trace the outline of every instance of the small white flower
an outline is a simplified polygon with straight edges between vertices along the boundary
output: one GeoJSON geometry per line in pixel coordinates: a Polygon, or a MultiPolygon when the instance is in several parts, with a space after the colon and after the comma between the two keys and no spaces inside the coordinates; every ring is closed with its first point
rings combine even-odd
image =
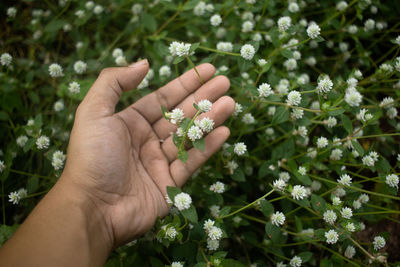
{"type": "Polygon", "coordinates": [[[324,221],[330,224],[334,224],[337,218],[337,217],[336,213],[332,210],[328,210],[324,212],[323,217],[324,221]]]}
{"type": "Polygon", "coordinates": [[[365,203],[369,202],[369,196],[366,194],[361,194],[359,198],[359,200],[361,203],[365,203]]]}
{"type": "Polygon", "coordinates": [[[347,2],[345,1],[341,1],[337,3],[336,8],[338,11],[344,11],[348,6],[347,2]]]}
{"type": "Polygon", "coordinates": [[[339,197],[333,197],[332,202],[333,205],[335,206],[339,206],[342,202],[339,197]]]}
{"type": "Polygon", "coordinates": [[[7,10],[7,16],[11,18],[14,18],[16,16],[17,10],[15,7],[9,7],[7,10]]]}
{"type": "Polygon", "coordinates": [[[288,182],[290,179],[290,174],[287,172],[280,172],[279,175],[279,179],[284,180],[282,181],[288,182]]]}
{"type": "Polygon", "coordinates": [[[362,205],[360,201],[358,200],[354,200],[352,204],[354,209],[360,209],[362,205]]]}
{"type": "Polygon", "coordinates": [[[326,121],[327,126],[330,128],[331,128],[337,125],[337,119],[334,117],[328,117],[328,119],[326,121]]]}
{"type": "Polygon", "coordinates": [[[288,105],[297,106],[301,103],[301,99],[302,99],[301,95],[298,91],[294,90],[288,94],[286,102],[288,105]]]}
{"type": "Polygon", "coordinates": [[[53,166],[55,170],[59,170],[64,166],[64,162],[66,158],[62,151],[55,151],[52,156],[52,166],[53,166]]]}
{"type": "Polygon", "coordinates": [[[190,206],[192,202],[192,200],[189,194],[182,192],[178,194],[174,197],[174,204],[180,211],[183,210],[190,208],[190,206]]]}
{"type": "Polygon", "coordinates": [[[83,61],[79,60],[80,61],[75,62],[73,67],[75,72],[78,74],[81,74],[85,72],[87,68],[87,64],[83,61]]]}
{"type": "Polygon", "coordinates": [[[89,10],[93,9],[95,5],[93,1],[89,1],[85,3],[85,7],[89,10]]]}
{"type": "Polygon", "coordinates": [[[307,192],[304,186],[300,185],[295,185],[292,190],[291,192],[291,196],[296,200],[300,200],[306,197],[307,196],[307,192]]]}
{"type": "Polygon", "coordinates": [[[300,119],[302,118],[304,114],[304,110],[296,108],[295,107],[291,113],[291,117],[294,119],[300,119]]]}
{"type": "Polygon", "coordinates": [[[176,227],[170,226],[165,230],[165,233],[166,237],[173,239],[177,236],[178,233],[177,232],[175,228],[176,227]]]}
{"type": "Polygon", "coordinates": [[[54,110],[57,112],[59,112],[63,110],[64,108],[64,104],[63,100],[57,100],[59,101],[55,102],[54,106],[54,110]]]}
{"type": "Polygon", "coordinates": [[[250,32],[252,31],[254,27],[254,23],[252,21],[248,20],[244,22],[243,21],[242,28],[242,32],[250,32]]]}
{"type": "Polygon", "coordinates": [[[364,30],[366,31],[370,31],[374,29],[375,27],[375,21],[371,19],[369,19],[365,21],[364,26],[364,30]]]}
{"type": "Polygon", "coordinates": [[[295,267],[300,267],[302,264],[302,259],[300,257],[296,256],[294,256],[290,261],[290,266],[295,267]]]}
{"type": "Polygon", "coordinates": [[[75,15],[79,18],[83,18],[85,15],[85,11],[83,10],[77,10],[75,13],[75,15]]]}
{"type": "Polygon", "coordinates": [[[177,125],[178,124],[184,119],[184,114],[183,110],[179,108],[176,108],[171,111],[171,112],[166,114],[166,116],[170,118],[170,122],[177,125]]]}
{"type": "Polygon", "coordinates": [[[12,56],[8,53],[3,53],[0,57],[0,61],[1,65],[5,66],[9,66],[11,64],[12,60],[12,56]]]}
{"type": "Polygon", "coordinates": [[[354,88],[351,87],[346,90],[345,97],[344,96],[345,101],[349,106],[354,107],[358,107],[362,101],[363,96],[354,88]]]}
{"type": "Polygon", "coordinates": [[[337,232],[334,230],[330,230],[326,232],[325,233],[326,242],[329,244],[335,244],[338,240],[339,237],[337,232]]]}
{"type": "Polygon", "coordinates": [[[278,211],[274,213],[271,216],[271,223],[277,226],[283,225],[285,221],[285,215],[281,212],[278,211]]]}
{"type": "Polygon", "coordinates": [[[346,219],[350,219],[353,216],[352,209],[348,207],[343,207],[340,212],[342,217],[346,219]]]}
{"type": "Polygon", "coordinates": [[[211,240],[220,240],[222,237],[222,231],[219,227],[213,226],[212,225],[208,231],[207,230],[208,234],[208,238],[211,240]]]}
{"type": "Polygon", "coordinates": [[[171,263],[171,267],[183,267],[183,264],[181,262],[177,262],[175,261],[171,263]]]}
{"type": "Polygon", "coordinates": [[[291,2],[288,7],[289,12],[293,13],[297,13],[299,10],[299,5],[295,2],[291,2]]]}
{"type": "Polygon", "coordinates": [[[216,47],[218,51],[219,50],[226,52],[232,52],[233,48],[233,44],[230,42],[218,42],[216,47]]]}
{"type": "Polygon", "coordinates": [[[344,253],[344,256],[350,259],[353,258],[356,252],[355,248],[353,246],[349,245],[349,247],[348,245],[344,253]]]}
{"type": "Polygon", "coordinates": [[[132,5],[131,10],[134,15],[138,15],[142,13],[143,9],[143,6],[141,4],[137,3],[137,4],[132,5]]]}
{"type": "Polygon", "coordinates": [[[241,104],[237,103],[235,103],[235,108],[233,114],[235,116],[236,116],[242,112],[243,110],[243,106],[241,104]]]}
{"type": "Polygon", "coordinates": [[[15,205],[18,204],[21,198],[19,193],[17,191],[13,191],[15,192],[11,192],[8,196],[9,198],[9,202],[10,202],[15,205]]]}
{"type": "Polygon", "coordinates": [[[19,136],[16,140],[17,145],[21,147],[24,147],[27,141],[28,141],[28,137],[24,135],[20,135],[22,136],[19,136]]]}
{"type": "Polygon", "coordinates": [[[211,251],[217,250],[219,246],[219,240],[215,240],[207,239],[207,249],[211,251]]]}
{"type": "Polygon", "coordinates": [[[363,164],[370,167],[373,166],[374,166],[375,162],[375,161],[371,156],[367,155],[363,157],[362,160],[363,164]]]}
{"type": "Polygon", "coordinates": [[[394,101],[395,100],[391,97],[386,97],[380,102],[379,106],[384,108],[388,108],[386,109],[393,107],[394,101]]]}
{"type": "Polygon", "coordinates": [[[323,148],[327,146],[328,146],[328,139],[324,137],[320,137],[318,138],[316,143],[318,148],[323,148]]]}
{"type": "Polygon", "coordinates": [[[211,25],[214,26],[218,26],[222,23],[222,19],[220,15],[218,14],[214,14],[216,15],[211,16],[210,21],[211,25]]]}
{"type": "Polygon", "coordinates": [[[350,25],[347,30],[350,34],[357,34],[358,30],[358,27],[355,25],[350,25]]]}
{"type": "Polygon", "coordinates": [[[220,194],[225,192],[225,184],[221,182],[217,181],[217,182],[211,185],[209,189],[211,190],[209,191],[212,191],[216,193],[220,193],[220,194]]]}
{"type": "Polygon", "coordinates": [[[202,138],[203,137],[203,133],[200,127],[194,125],[190,127],[187,134],[188,138],[193,142],[194,141],[202,138]]]}
{"type": "Polygon", "coordinates": [[[319,181],[314,180],[313,182],[312,180],[311,189],[313,191],[319,191],[321,189],[322,185],[319,181]]]}
{"type": "Polygon", "coordinates": [[[171,68],[169,66],[165,65],[161,67],[160,66],[159,73],[160,76],[164,76],[169,77],[171,74],[171,68]]]}
{"type": "Polygon", "coordinates": [[[112,56],[113,58],[117,58],[121,56],[123,56],[123,50],[119,48],[115,48],[112,52],[112,56]]]}
{"type": "Polygon", "coordinates": [[[297,63],[296,59],[292,58],[285,60],[285,62],[283,64],[287,71],[292,71],[296,69],[297,67],[297,63]]]}
{"type": "Polygon", "coordinates": [[[310,38],[313,39],[317,38],[320,34],[320,30],[321,30],[319,26],[317,24],[313,23],[309,25],[307,29],[307,33],[310,38]]]}
{"type": "Polygon", "coordinates": [[[291,26],[291,18],[287,16],[286,16],[279,18],[278,23],[278,25],[279,31],[284,32],[291,26]]]}
{"type": "Polygon", "coordinates": [[[306,168],[301,166],[298,168],[298,172],[302,175],[304,176],[304,174],[305,176],[307,171],[306,168]]]}
{"type": "Polygon", "coordinates": [[[381,236],[375,236],[373,242],[374,250],[378,250],[382,248],[386,245],[386,243],[385,239],[381,236]]]}
{"type": "Polygon", "coordinates": [[[238,167],[238,164],[236,162],[232,160],[233,161],[228,161],[225,167],[226,168],[228,169],[230,174],[233,174],[234,170],[238,167]]]}
{"type": "Polygon", "coordinates": [[[393,174],[388,174],[390,175],[387,175],[385,179],[385,183],[389,185],[391,187],[398,188],[399,181],[399,177],[397,175],[393,174]]]}
{"type": "Polygon", "coordinates": [[[265,66],[268,62],[264,59],[259,59],[257,62],[257,64],[261,67],[265,66]]]}
{"type": "Polygon", "coordinates": [[[243,58],[247,60],[251,60],[254,56],[255,52],[255,49],[253,45],[249,44],[246,44],[242,46],[240,50],[240,53],[243,58]]]}
{"type": "Polygon", "coordinates": [[[212,107],[212,103],[208,100],[204,99],[204,100],[199,101],[197,104],[199,108],[199,111],[205,113],[205,112],[209,112],[210,111],[212,107]]]}
{"type": "Polygon", "coordinates": [[[285,189],[287,185],[285,181],[281,179],[278,179],[274,181],[273,184],[273,188],[276,190],[280,191],[284,191],[284,189],[285,189]]]}
{"type": "Polygon", "coordinates": [[[354,223],[347,223],[345,227],[347,231],[352,232],[356,231],[355,230],[355,228],[354,223]]]}
{"type": "Polygon", "coordinates": [[[387,116],[391,119],[393,119],[397,117],[398,113],[397,109],[393,107],[391,108],[389,108],[386,113],[387,116]]]}
{"type": "Polygon", "coordinates": [[[93,11],[94,13],[94,14],[98,15],[102,13],[104,10],[104,8],[100,5],[96,5],[93,11]]]}
{"type": "Polygon", "coordinates": [[[270,85],[267,83],[262,83],[262,84],[258,86],[257,90],[259,94],[260,97],[265,97],[265,98],[273,94],[273,92],[270,85]]]}
{"type": "Polygon", "coordinates": [[[42,135],[44,136],[40,136],[36,141],[36,144],[38,149],[46,149],[48,148],[50,143],[50,139],[46,136],[42,135]]]}
{"type": "Polygon", "coordinates": [[[319,94],[325,93],[329,92],[332,88],[333,87],[333,83],[329,77],[329,76],[325,75],[322,79],[321,78],[318,82],[317,90],[319,94]]]}
{"type": "Polygon", "coordinates": [[[205,133],[209,133],[213,130],[214,126],[214,121],[211,119],[207,117],[204,117],[203,119],[195,121],[196,125],[200,127],[205,133]]]}
{"type": "Polygon", "coordinates": [[[53,77],[61,77],[65,74],[63,74],[63,69],[59,64],[55,63],[54,63],[50,65],[48,69],[49,71],[50,76],[53,77]]]}
{"type": "Polygon", "coordinates": [[[238,155],[239,156],[244,155],[246,153],[247,149],[246,145],[242,142],[241,142],[234,144],[234,153],[238,155]]]}
{"type": "Polygon", "coordinates": [[[213,227],[215,222],[213,220],[209,219],[207,219],[204,223],[203,225],[203,229],[206,231],[208,231],[213,227]]]}
{"type": "Polygon", "coordinates": [[[352,179],[348,174],[345,174],[339,177],[341,178],[337,180],[338,183],[342,185],[349,186],[351,185],[352,179]]]}
{"type": "Polygon", "coordinates": [[[80,92],[80,84],[78,82],[74,81],[70,83],[69,84],[68,89],[71,94],[79,94],[80,92]]]}
{"type": "Polygon", "coordinates": [[[119,66],[127,66],[128,64],[126,60],[125,56],[119,56],[115,59],[115,63],[119,66]]]}

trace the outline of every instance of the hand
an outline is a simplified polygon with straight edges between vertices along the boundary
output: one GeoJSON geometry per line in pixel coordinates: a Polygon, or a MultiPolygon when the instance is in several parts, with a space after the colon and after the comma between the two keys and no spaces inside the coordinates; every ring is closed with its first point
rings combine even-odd
{"type": "Polygon", "coordinates": [[[224,95],[230,87],[229,80],[223,76],[212,77],[215,71],[214,67],[208,63],[195,67],[205,83],[201,85],[199,78],[193,69],[189,71],[152,93],[144,97],[120,112],[115,113],[115,107],[123,91],[136,88],[145,76],[149,67],[146,59],[128,67],[110,68],[104,69],[78,108],[69,144],[66,166],[61,180],[72,185],[78,190],[83,191],[94,204],[104,218],[109,242],[115,247],[141,235],[150,229],[158,216],[165,216],[169,210],[165,200],[167,186],[182,186],[196,169],[200,167],[211,155],[217,151],[229,136],[228,128],[221,126],[213,130],[206,138],[206,149],[202,152],[194,148],[188,151],[189,157],[186,164],[177,159],[177,149],[172,141],[171,133],[177,128],[162,117],[161,105],[170,110],[175,107],[181,107],[188,118],[195,114],[193,103],[206,98],[214,103],[211,111],[204,115],[212,118],[217,126],[222,124],[234,111],[234,100],[224,95]]]}

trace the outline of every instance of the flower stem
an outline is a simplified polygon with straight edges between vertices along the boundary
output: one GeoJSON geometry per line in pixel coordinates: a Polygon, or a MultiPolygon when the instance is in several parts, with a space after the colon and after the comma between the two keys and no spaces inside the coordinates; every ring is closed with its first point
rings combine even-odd
{"type": "Polygon", "coordinates": [[[186,58],[188,62],[193,68],[197,75],[199,79],[201,84],[204,84],[204,82],[197,69],[196,68],[195,64],[193,62],[188,55],[187,57],[186,55],[186,58]]]}

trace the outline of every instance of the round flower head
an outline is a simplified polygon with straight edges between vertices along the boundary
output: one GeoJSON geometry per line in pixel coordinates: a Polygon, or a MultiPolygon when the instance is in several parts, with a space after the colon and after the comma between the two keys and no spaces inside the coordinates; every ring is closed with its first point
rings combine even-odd
{"type": "Polygon", "coordinates": [[[183,267],[183,264],[180,262],[175,262],[175,261],[171,263],[171,267],[183,267]]]}
{"type": "Polygon", "coordinates": [[[352,179],[348,174],[345,174],[339,177],[341,178],[337,180],[338,183],[342,185],[349,186],[351,185],[352,179]]]}
{"type": "Polygon", "coordinates": [[[378,250],[382,248],[386,245],[386,243],[385,239],[381,236],[375,236],[373,242],[374,250],[378,250]]]}
{"type": "Polygon", "coordinates": [[[252,31],[254,27],[254,23],[251,21],[248,20],[246,21],[242,24],[242,32],[250,32],[252,31]]]}
{"type": "Polygon", "coordinates": [[[115,63],[119,66],[126,66],[128,64],[126,60],[125,56],[120,56],[115,59],[115,63]]]}
{"type": "Polygon", "coordinates": [[[9,7],[7,10],[7,16],[11,18],[14,18],[16,16],[17,10],[15,7],[9,7]]]}
{"type": "Polygon", "coordinates": [[[211,190],[209,191],[212,191],[216,193],[224,193],[225,191],[225,184],[221,182],[219,182],[219,181],[211,185],[209,189],[211,190]]]}
{"type": "Polygon", "coordinates": [[[279,18],[278,23],[278,25],[279,31],[284,32],[291,26],[291,18],[287,16],[286,16],[279,18]]]}
{"type": "Polygon", "coordinates": [[[165,230],[165,234],[167,238],[173,239],[177,236],[177,232],[175,228],[176,227],[171,226],[169,227],[165,230]]]}
{"type": "Polygon", "coordinates": [[[249,44],[246,44],[242,46],[240,50],[240,53],[243,58],[247,60],[251,60],[254,56],[255,52],[255,49],[253,45],[249,44]]]}
{"type": "Polygon", "coordinates": [[[81,74],[85,72],[87,68],[87,64],[84,62],[80,60],[76,62],[75,62],[73,67],[75,72],[78,74],[81,74]]]}
{"type": "Polygon", "coordinates": [[[46,136],[40,136],[36,141],[37,148],[40,149],[46,149],[48,148],[50,143],[50,139],[46,136]]]}
{"type": "Polygon", "coordinates": [[[171,70],[169,66],[165,65],[161,67],[160,67],[159,71],[159,75],[162,76],[169,77],[171,74],[171,70]]]}
{"type": "Polygon", "coordinates": [[[347,223],[345,227],[347,231],[352,232],[356,231],[355,230],[355,226],[354,223],[347,223]]]}
{"type": "Polygon", "coordinates": [[[80,93],[80,84],[75,81],[74,81],[70,83],[69,82],[68,91],[72,94],[76,94],[80,93]]]}
{"type": "Polygon", "coordinates": [[[296,256],[294,256],[290,261],[290,266],[295,267],[300,267],[302,264],[302,259],[300,257],[296,256]]]}
{"type": "Polygon", "coordinates": [[[344,253],[344,256],[350,259],[353,258],[356,252],[355,248],[353,246],[349,245],[349,247],[348,245],[344,253]]]}
{"type": "Polygon", "coordinates": [[[220,240],[222,236],[222,231],[219,227],[213,226],[212,225],[208,231],[207,230],[208,234],[208,238],[212,240],[220,240]]]}
{"type": "Polygon", "coordinates": [[[337,217],[336,213],[332,210],[328,210],[324,212],[323,217],[324,221],[328,223],[329,224],[334,224],[337,218],[337,217]]]}
{"type": "Polygon", "coordinates": [[[297,61],[293,58],[289,59],[287,59],[283,64],[287,71],[292,71],[296,69],[297,67],[297,61]]]}
{"type": "Polygon", "coordinates": [[[317,24],[313,23],[309,25],[307,29],[307,33],[310,38],[313,39],[317,38],[320,34],[320,28],[317,24]]]}
{"type": "Polygon", "coordinates": [[[55,78],[56,77],[61,77],[65,74],[63,74],[63,69],[59,64],[55,63],[54,63],[50,65],[48,69],[49,71],[50,76],[55,78]]]}
{"type": "Polygon", "coordinates": [[[216,47],[218,51],[219,50],[226,52],[232,52],[233,48],[233,44],[230,42],[218,42],[216,47]]]}
{"type": "Polygon", "coordinates": [[[102,13],[104,10],[104,8],[100,5],[96,5],[93,11],[94,13],[94,14],[98,15],[102,13]]]}
{"type": "Polygon", "coordinates": [[[204,222],[203,227],[203,229],[208,232],[214,225],[215,222],[213,220],[209,219],[208,219],[204,222]]]}
{"type": "Polygon", "coordinates": [[[290,174],[287,172],[280,172],[279,175],[279,179],[281,179],[285,181],[286,182],[288,182],[290,179],[290,174]]]}
{"type": "Polygon", "coordinates": [[[328,76],[324,76],[323,78],[318,81],[318,83],[317,90],[319,94],[325,93],[329,92],[332,88],[333,87],[333,83],[329,77],[328,76]]]}
{"type": "Polygon", "coordinates": [[[55,102],[54,106],[54,110],[57,112],[59,112],[63,110],[64,108],[64,104],[63,100],[57,100],[59,101],[55,102]]]}
{"type": "Polygon", "coordinates": [[[318,148],[323,148],[327,146],[328,146],[328,139],[324,137],[320,137],[317,139],[317,143],[316,143],[318,148]]]}
{"type": "Polygon", "coordinates": [[[339,197],[333,197],[332,202],[333,205],[335,206],[339,206],[342,202],[339,197]]]}
{"type": "Polygon", "coordinates": [[[273,94],[273,92],[270,85],[267,83],[263,83],[257,87],[259,88],[257,89],[260,97],[265,97],[265,98],[273,94]]]}
{"type": "Polygon", "coordinates": [[[329,244],[335,244],[338,240],[339,237],[337,232],[334,230],[330,230],[326,232],[325,233],[326,242],[329,244]]]}
{"type": "Polygon", "coordinates": [[[189,209],[192,202],[192,200],[189,194],[182,192],[178,194],[174,197],[174,204],[177,209],[181,211],[182,210],[189,209]]]}
{"type": "Polygon", "coordinates": [[[55,170],[60,170],[64,166],[64,162],[66,158],[62,151],[55,151],[52,156],[52,166],[53,166],[55,170]]]}
{"type": "Polygon", "coordinates": [[[350,89],[352,90],[347,90],[345,96],[345,101],[349,106],[354,107],[358,107],[362,101],[363,96],[354,88],[350,89]]]}
{"type": "Polygon", "coordinates": [[[326,121],[327,126],[330,128],[331,128],[337,125],[337,119],[334,117],[328,117],[328,119],[326,121]]]}
{"type": "Polygon", "coordinates": [[[235,108],[233,114],[235,116],[236,116],[242,112],[243,110],[243,106],[239,103],[235,103],[235,108]]]}
{"type": "Polygon", "coordinates": [[[282,191],[286,188],[287,185],[285,181],[281,179],[278,179],[273,182],[273,187],[275,190],[282,191]]]}
{"type": "Polygon", "coordinates": [[[211,119],[207,117],[206,117],[202,119],[198,121],[198,120],[195,121],[196,125],[200,127],[204,133],[209,133],[213,130],[214,126],[214,121],[211,119]]]}
{"type": "Polygon", "coordinates": [[[201,129],[197,126],[194,125],[190,127],[187,134],[188,138],[193,142],[194,141],[202,138],[203,137],[203,133],[201,129]]]}
{"type": "Polygon", "coordinates": [[[300,185],[295,185],[292,190],[291,192],[291,196],[296,200],[300,200],[306,197],[307,196],[307,192],[304,186],[300,185]]]}
{"type": "Polygon", "coordinates": [[[202,113],[208,112],[210,111],[212,107],[212,103],[208,100],[204,99],[204,100],[199,101],[197,104],[198,107],[200,112],[204,112],[202,113]]]}
{"type": "Polygon", "coordinates": [[[389,174],[391,175],[387,175],[385,179],[385,183],[389,185],[391,187],[398,188],[399,181],[399,177],[398,176],[394,174],[389,174]]]}
{"type": "Polygon", "coordinates": [[[18,204],[21,198],[18,192],[17,191],[13,191],[15,192],[11,192],[8,196],[9,198],[9,202],[10,202],[15,205],[18,204]]]}
{"type": "Polygon", "coordinates": [[[17,145],[20,147],[24,147],[27,141],[28,141],[28,137],[24,135],[20,135],[22,136],[19,136],[16,140],[17,145]]]}
{"type": "Polygon", "coordinates": [[[5,66],[9,66],[11,64],[12,60],[12,56],[8,53],[3,53],[0,57],[0,61],[1,65],[5,66]]]}
{"type": "Polygon", "coordinates": [[[240,156],[245,154],[247,150],[247,149],[246,145],[242,142],[241,142],[234,144],[234,153],[240,156]]]}
{"type": "Polygon", "coordinates": [[[219,241],[217,240],[215,240],[207,239],[207,249],[211,251],[214,251],[218,249],[219,245],[219,241]]]}
{"type": "Polygon", "coordinates": [[[346,219],[350,219],[353,215],[351,208],[347,207],[343,207],[340,212],[342,217],[346,219]]]}
{"type": "Polygon", "coordinates": [[[3,160],[2,162],[0,159],[0,173],[2,173],[3,172],[5,168],[5,164],[3,160]]]}
{"type": "Polygon", "coordinates": [[[285,221],[285,215],[281,212],[278,211],[278,212],[273,213],[271,216],[271,223],[277,226],[283,225],[285,221]]]}
{"type": "Polygon", "coordinates": [[[288,105],[297,106],[300,104],[302,97],[301,99],[301,95],[298,91],[294,90],[288,94],[286,102],[288,105]]]}
{"type": "Polygon", "coordinates": [[[294,13],[298,12],[299,10],[299,5],[295,2],[293,2],[289,4],[288,8],[289,12],[294,13]]]}
{"type": "Polygon", "coordinates": [[[183,110],[179,108],[174,108],[169,114],[170,118],[170,122],[174,124],[179,124],[184,118],[184,114],[183,110]]]}
{"type": "Polygon", "coordinates": [[[214,14],[216,15],[211,16],[210,21],[211,25],[214,26],[219,26],[221,24],[222,20],[221,16],[218,14],[214,14]]]}
{"type": "Polygon", "coordinates": [[[347,2],[345,1],[341,1],[336,4],[336,9],[339,11],[344,11],[348,6],[347,2]]]}
{"type": "Polygon", "coordinates": [[[123,56],[123,50],[119,48],[115,48],[112,53],[112,57],[115,58],[122,56],[123,56]]]}

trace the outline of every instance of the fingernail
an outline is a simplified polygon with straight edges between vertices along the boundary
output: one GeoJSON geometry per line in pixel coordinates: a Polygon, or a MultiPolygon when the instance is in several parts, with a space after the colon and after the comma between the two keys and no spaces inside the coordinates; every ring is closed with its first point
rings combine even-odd
{"type": "Polygon", "coordinates": [[[144,60],[141,60],[137,62],[133,63],[130,65],[128,66],[131,67],[135,67],[143,65],[147,65],[148,64],[148,60],[146,59],[142,59],[144,60]]]}

